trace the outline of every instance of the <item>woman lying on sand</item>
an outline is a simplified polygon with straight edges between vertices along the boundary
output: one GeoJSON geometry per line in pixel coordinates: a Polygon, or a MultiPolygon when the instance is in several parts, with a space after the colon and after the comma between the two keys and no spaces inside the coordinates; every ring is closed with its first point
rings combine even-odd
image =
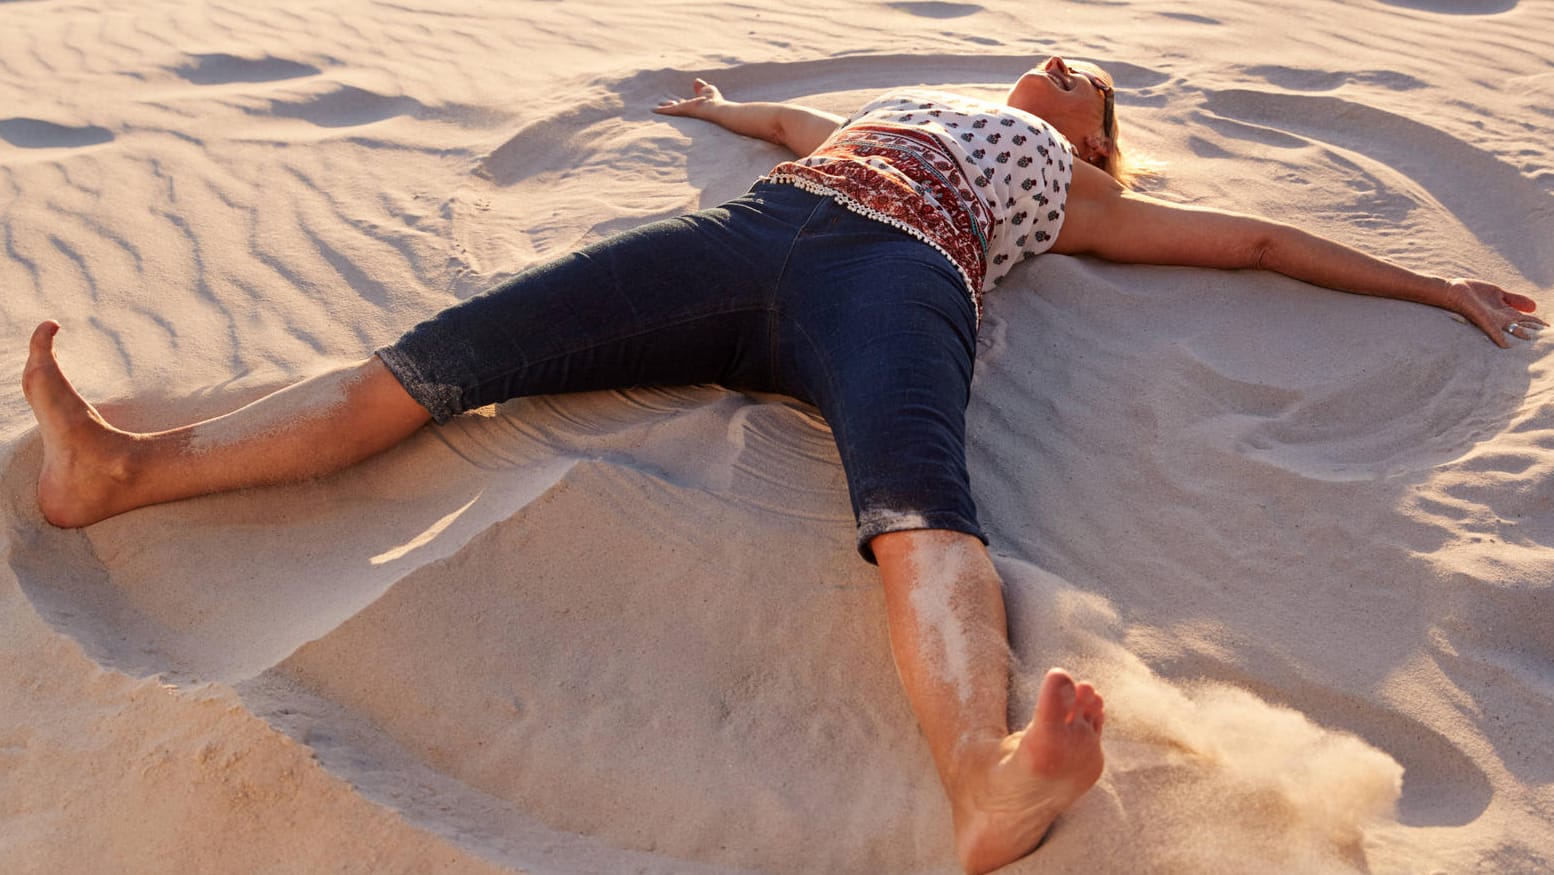
{"type": "Polygon", "coordinates": [[[111,426],[78,394],[54,362],[52,321],[36,328],[23,381],[46,447],[37,495],[44,517],[57,526],[84,526],[137,507],[218,491],[293,480],[342,469],[397,444],[426,423],[517,396],[658,384],[711,383],[794,396],[817,406],[832,427],[848,481],[862,556],[880,568],[894,659],[952,805],[956,850],[967,872],[991,871],[1032,851],[1057,816],[1099,779],[1103,701],[1092,686],[1055,669],[1047,674],[1030,721],[1011,734],[1007,714],[1008,654],[1003,595],[972,501],[965,460],[964,427],[983,292],[1024,256],[1051,251],[1128,262],[1276,271],[1327,288],[1425,303],[1459,313],[1501,347],[1542,327],[1531,300],[1484,282],[1420,275],[1290,226],[1242,215],[1169,204],[1130,191],[1118,139],[1111,78],[1099,68],[1053,57],[1021,76],[1001,103],[912,88],[879,98],[847,119],[798,105],[732,102],[698,79],[693,97],[663,102],[662,114],[696,118],[786,146],[796,155],[728,204],[618,235],[530,270],[436,315],[363,362],[300,382],[225,416],[164,432],[134,435],[111,426]]]}

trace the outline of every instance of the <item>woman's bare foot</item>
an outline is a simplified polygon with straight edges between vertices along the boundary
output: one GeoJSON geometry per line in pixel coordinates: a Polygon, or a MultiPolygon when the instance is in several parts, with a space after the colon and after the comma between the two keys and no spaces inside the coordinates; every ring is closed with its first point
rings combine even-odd
{"type": "Polygon", "coordinates": [[[134,437],[109,425],[76,391],[60,369],[53,354],[53,338],[61,326],[48,320],[37,327],[32,336],[22,382],[24,394],[38,422],[44,445],[44,461],[37,488],[38,502],[45,518],[53,525],[69,528],[85,526],[130,508],[115,505],[122,502],[124,489],[129,480],[129,464],[134,437]]]}
{"type": "Polygon", "coordinates": [[[1045,676],[1032,721],[1022,730],[999,741],[989,741],[981,751],[969,751],[952,795],[957,853],[967,873],[984,873],[1001,867],[1029,853],[1038,845],[1054,820],[1098,780],[1104,765],[1100,736],[1104,715],[1103,701],[1088,682],[1077,684],[1066,672],[1054,669],[1045,676]]]}

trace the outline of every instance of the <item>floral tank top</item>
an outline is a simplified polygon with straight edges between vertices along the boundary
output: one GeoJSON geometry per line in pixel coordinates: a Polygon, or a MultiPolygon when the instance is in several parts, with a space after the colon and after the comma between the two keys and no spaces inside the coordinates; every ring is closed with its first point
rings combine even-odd
{"type": "Polygon", "coordinates": [[[904,230],[940,250],[960,271],[980,321],[983,293],[1024,257],[1050,249],[1061,227],[1073,169],[1073,146],[1041,118],[1004,104],[925,89],[907,89],[886,94],[861,108],[809,156],[778,165],[765,178],[831,197],[853,211],[904,230]]]}

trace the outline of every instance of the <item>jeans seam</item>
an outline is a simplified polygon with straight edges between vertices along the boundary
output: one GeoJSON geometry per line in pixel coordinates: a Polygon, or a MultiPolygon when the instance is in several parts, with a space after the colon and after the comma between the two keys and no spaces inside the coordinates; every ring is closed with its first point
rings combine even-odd
{"type": "Polygon", "coordinates": [[[783,316],[780,297],[791,262],[805,230],[824,206],[833,202],[829,197],[821,196],[795,231],[771,289],[768,307],[768,345],[769,371],[775,385],[782,386],[787,384],[781,365],[781,332],[783,316]]]}

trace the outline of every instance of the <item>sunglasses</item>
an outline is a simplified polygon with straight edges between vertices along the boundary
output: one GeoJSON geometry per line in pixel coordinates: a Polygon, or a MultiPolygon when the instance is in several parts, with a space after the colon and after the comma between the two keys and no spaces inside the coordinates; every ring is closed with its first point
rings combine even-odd
{"type": "Polygon", "coordinates": [[[1073,71],[1087,78],[1095,88],[1102,94],[1104,102],[1102,132],[1108,137],[1112,136],[1115,120],[1115,111],[1114,88],[1095,75],[1084,71],[1073,71]]]}

